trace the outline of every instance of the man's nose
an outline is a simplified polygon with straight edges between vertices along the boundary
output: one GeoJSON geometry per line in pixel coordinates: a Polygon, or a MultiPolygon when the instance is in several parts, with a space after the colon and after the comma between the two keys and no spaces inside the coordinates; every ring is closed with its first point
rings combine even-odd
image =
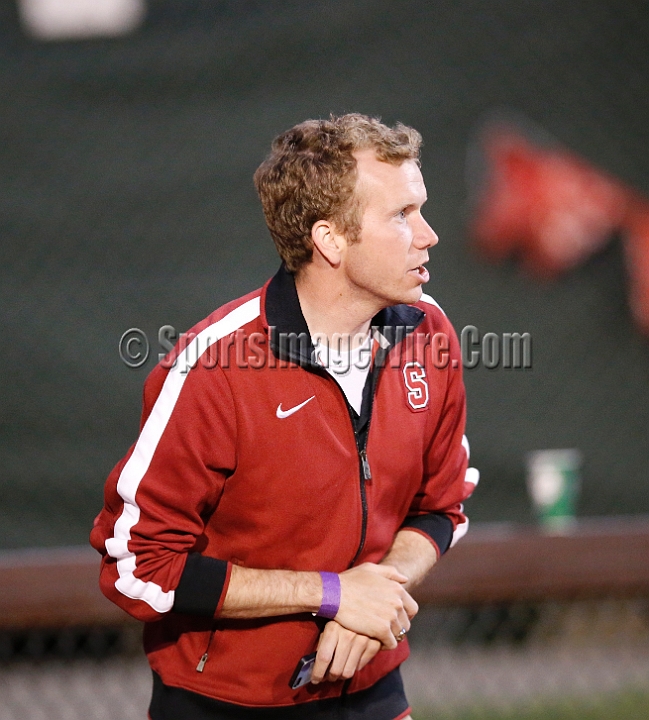
{"type": "Polygon", "coordinates": [[[419,221],[415,230],[414,238],[416,246],[421,249],[429,248],[435,245],[439,242],[439,238],[435,232],[422,216],[420,216],[419,221]]]}

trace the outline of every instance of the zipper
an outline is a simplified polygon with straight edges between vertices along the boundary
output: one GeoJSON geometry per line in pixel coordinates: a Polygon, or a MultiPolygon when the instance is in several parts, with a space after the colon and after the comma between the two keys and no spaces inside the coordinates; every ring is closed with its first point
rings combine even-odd
{"type": "Polygon", "coordinates": [[[213,628],[210,633],[208,641],[206,647],[205,651],[201,657],[196,667],[196,672],[202,673],[207,662],[208,658],[208,652],[214,636],[215,634],[216,628],[213,628]]]}
{"type": "Polygon", "coordinates": [[[361,462],[362,472],[363,478],[366,482],[372,479],[371,471],[368,459],[366,450],[364,449],[360,451],[359,455],[361,462]]]}
{"type": "Polygon", "coordinates": [[[361,535],[358,547],[349,567],[353,567],[363,551],[366,539],[368,515],[368,506],[366,492],[366,484],[371,478],[371,471],[366,451],[367,439],[369,431],[369,420],[367,423],[364,441],[362,448],[358,448],[358,443],[359,437],[355,430],[359,458],[360,482],[360,491],[362,510],[362,514],[361,535]]]}
{"type": "Polygon", "coordinates": [[[372,480],[372,475],[367,452],[367,446],[373,409],[374,398],[378,382],[378,377],[381,367],[375,367],[373,370],[373,375],[370,380],[372,384],[370,398],[370,404],[367,423],[360,438],[352,412],[348,404],[348,408],[354,431],[359,459],[360,491],[362,510],[362,520],[360,541],[356,552],[349,566],[353,567],[363,551],[366,539],[368,516],[368,506],[366,492],[366,483],[372,480]],[[359,442],[362,436],[362,447],[359,442]]]}
{"type": "Polygon", "coordinates": [[[372,375],[370,380],[372,384],[370,396],[370,404],[367,423],[360,437],[355,419],[354,412],[348,402],[344,392],[338,383],[325,369],[318,365],[314,366],[318,373],[332,381],[338,388],[346,405],[354,434],[359,461],[360,491],[362,514],[361,534],[358,547],[354,556],[348,567],[353,567],[363,551],[366,539],[368,516],[368,506],[366,492],[366,483],[372,480],[371,470],[367,453],[367,446],[376,390],[380,373],[383,368],[384,357],[378,360],[381,349],[379,349],[373,363],[373,367],[370,371],[372,375]]]}

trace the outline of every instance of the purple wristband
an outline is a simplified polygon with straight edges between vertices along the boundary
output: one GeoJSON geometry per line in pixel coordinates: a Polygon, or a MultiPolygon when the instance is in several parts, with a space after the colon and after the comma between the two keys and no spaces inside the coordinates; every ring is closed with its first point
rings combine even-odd
{"type": "Polygon", "coordinates": [[[316,615],[330,619],[334,619],[338,612],[340,607],[341,595],[341,588],[339,575],[335,573],[319,571],[322,579],[322,585],[323,589],[321,605],[316,615]]]}

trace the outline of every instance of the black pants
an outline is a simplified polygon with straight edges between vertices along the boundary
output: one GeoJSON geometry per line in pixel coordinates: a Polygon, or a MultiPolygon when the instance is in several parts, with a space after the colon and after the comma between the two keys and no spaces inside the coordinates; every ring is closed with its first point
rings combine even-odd
{"type": "Polygon", "coordinates": [[[157,674],[153,672],[153,694],[149,712],[150,720],[393,720],[405,714],[409,708],[405,695],[400,672],[398,667],[368,689],[356,693],[344,694],[340,697],[314,701],[295,706],[272,708],[248,708],[220,701],[186,690],[165,686],[157,674]]]}

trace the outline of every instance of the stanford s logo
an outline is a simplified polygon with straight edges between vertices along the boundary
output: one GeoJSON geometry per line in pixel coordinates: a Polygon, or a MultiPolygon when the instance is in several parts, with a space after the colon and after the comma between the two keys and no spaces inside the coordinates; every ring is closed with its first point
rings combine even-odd
{"type": "Polygon", "coordinates": [[[404,365],[403,370],[405,385],[408,391],[407,396],[408,402],[413,410],[422,410],[428,406],[429,398],[429,390],[424,367],[418,362],[409,362],[404,365]]]}

